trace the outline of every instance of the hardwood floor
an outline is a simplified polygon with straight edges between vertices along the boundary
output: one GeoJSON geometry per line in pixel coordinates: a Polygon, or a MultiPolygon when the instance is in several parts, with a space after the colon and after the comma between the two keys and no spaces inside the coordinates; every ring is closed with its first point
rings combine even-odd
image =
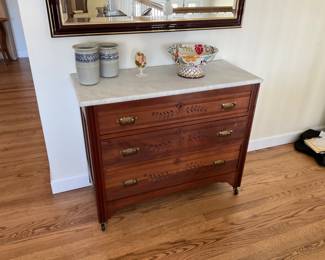
{"type": "Polygon", "coordinates": [[[83,189],[53,196],[50,189],[49,178],[49,170],[33,85],[27,59],[7,66],[0,65],[0,259],[168,259],[301,259],[325,259],[325,169],[317,166],[313,160],[294,151],[291,145],[282,146],[249,154],[240,196],[233,196],[232,189],[228,184],[218,184],[189,192],[181,193],[124,210],[114,216],[109,222],[109,232],[102,233],[97,222],[94,194],[92,188],[83,189]]]}

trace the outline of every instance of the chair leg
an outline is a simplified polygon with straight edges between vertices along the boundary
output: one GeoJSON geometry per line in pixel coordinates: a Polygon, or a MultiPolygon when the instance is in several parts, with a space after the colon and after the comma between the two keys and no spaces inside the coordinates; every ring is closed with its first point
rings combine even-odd
{"type": "Polygon", "coordinates": [[[6,54],[3,56],[6,56],[5,60],[6,64],[9,64],[11,60],[11,58],[8,51],[7,50],[3,53],[6,54]]]}
{"type": "Polygon", "coordinates": [[[7,65],[8,65],[8,60],[7,53],[2,50],[0,50],[1,56],[2,54],[4,64],[7,65]]]}
{"type": "Polygon", "coordinates": [[[7,48],[6,49],[6,45],[5,48],[3,48],[1,52],[5,63],[6,64],[8,65],[11,61],[14,61],[11,56],[7,48]]]}
{"type": "Polygon", "coordinates": [[[0,63],[2,63],[2,60],[4,64],[7,64],[6,60],[6,56],[3,50],[0,48],[0,53],[2,57],[2,59],[0,59],[0,63]]]}
{"type": "Polygon", "coordinates": [[[10,61],[14,61],[14,59],[12,58],[8,49],[7,40],[6,29],[3,24],[4,23],[0,23],[0,50],[4,59],[4,61],[7,65],[10,61]]]}

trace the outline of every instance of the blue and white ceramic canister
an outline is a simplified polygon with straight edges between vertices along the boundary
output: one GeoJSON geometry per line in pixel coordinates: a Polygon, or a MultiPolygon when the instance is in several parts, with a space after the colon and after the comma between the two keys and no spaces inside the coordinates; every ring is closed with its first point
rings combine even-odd
{"type": "Polygon", "coordinates": [[[100,79],[100,65],[99,60],[98,47],[96,43],[84,43],[82,44],[78,44],[73,46],[75,53],[76,66],[79,80],[80,84],[89,86],[90,85],[94,85],[98,83],[100,79]]]}
{"type": "Polygon", "coordinates": [[[119,73],[119,57],[118,48],[117,50],[118,45],[114,43],[100,43],[99,45],[99,49],[100,65],[101,77],[108,78],[117,77],[119,73]]]}

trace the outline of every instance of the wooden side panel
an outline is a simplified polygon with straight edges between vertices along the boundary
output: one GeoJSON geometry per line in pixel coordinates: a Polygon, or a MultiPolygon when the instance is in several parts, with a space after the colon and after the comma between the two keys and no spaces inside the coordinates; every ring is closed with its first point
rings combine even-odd
{"type": "Polygon", "coordinates": [[[84,126],[87,128],[87,136],[89,137],[88,142],[89,146],[87,150],[89,158],[90,156],[92,175],[96,193],[96,201],[97,205],[98,219],[100,223],[105,223],[108,218],[106,205],[105,184],[103,170],[101,156],[101,150],[99,146],[98,132],[97,128],[96,119],[94,113],[93,107],[89,107],[83,111],[85,118],[83,121],[84,126]]]}
{"type": "Polygon", "coordinates": [[[244,168],[247,154],[247,151],[249,143],[251,132],[257,101],[258,95],[260,87],[260,83],[252,87],[251,99],[249,107],[249,114],[248,123],[247,127],[246,134],[240,155],[239,166],[239,173],[236,177],[235,183],[235,187],[240,187],[241,185],[244,168]]]}

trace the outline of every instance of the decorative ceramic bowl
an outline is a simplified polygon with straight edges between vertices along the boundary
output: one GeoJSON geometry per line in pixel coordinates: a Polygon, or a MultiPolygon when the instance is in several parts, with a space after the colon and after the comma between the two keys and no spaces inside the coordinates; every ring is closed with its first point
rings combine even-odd
{"type": "Polygon", "coordinates": [[[167,49],[170,54],[171,54],[179,69],[178,75],[187,78],[201,78],[205,76],[205,72],[204,67],[207,63],[213,60],[218,51],[218,49],[212,46],[203,44],[179,43],[181,44],[175,44],[167,49]]]}

